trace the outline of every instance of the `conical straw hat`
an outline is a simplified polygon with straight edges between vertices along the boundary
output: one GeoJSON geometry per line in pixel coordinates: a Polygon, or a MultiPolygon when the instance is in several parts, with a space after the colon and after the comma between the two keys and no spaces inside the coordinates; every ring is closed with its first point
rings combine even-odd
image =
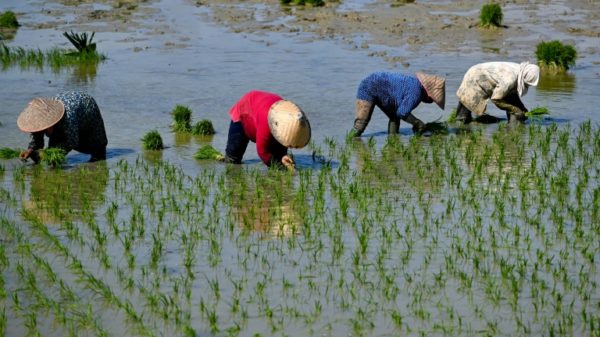
{"type": "Polygon", "coordinates": [[[285,100],[281,100],[274,103],[271,107],[268,114],[268,121],[271,132],[276,140],[284,146],[292,148],[302,148],[309,142],[311,135],[311,129],[310,124],[303,111],[297,105],[290,101],[285,100]]]}
{"type": "Polygon", "coordinates": [[[36,132],[44,130],[56,124],[63,116],[65,111],[64,104],[58,100],[47,98],[41,98],[39,97],[32,100],[20,114],[17,120],[17,124],[20,129],[25,132],[36,132]]]}
{"type": "Polygon", "coordinates": [[[421,72],[417,72],[416,75],[417,78],[425,89],[429,97],[443,110],[445,105],[445,79],[441,77],[433,75],[429,75],[421,72]]]}

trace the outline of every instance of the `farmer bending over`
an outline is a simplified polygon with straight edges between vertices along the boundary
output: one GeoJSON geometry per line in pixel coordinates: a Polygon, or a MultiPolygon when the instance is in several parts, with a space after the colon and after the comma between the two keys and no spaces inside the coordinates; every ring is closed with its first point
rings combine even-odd
{"type": "Polygon", "coordinates": [[[537,86],[540,70],[538,66],[527,62],[520,63],[504,62],[490,62],[474,65],[467,71],[457,92],[459,100],[457,108],[457,120],[467,124],[472,121],[472,112],[479,116],[484,115],[489,98],[500,109],[506,111],[508,122],[523,122],[528,118],[524,115],[528,111],[519,98],[526,94],[529,86],[537,86]]]}
{"type": "Polygon", "coordinates": [[[401,119],[411,124],[414,132],[419,133],[425,131],[425,124],[411,113],[421,102],[430,103],[435,102],[440,108],[444,109],[445,99],[445,78],[418,72],[413,76],[389,72],[375,72],[363,79],[358,88],[354,126],[352,132],[354,136],[359,136],[363,133],[369,122],[375,106],[379,107],[389,118],[388,133],[393,134],[398,133],[401,119]]]}
{"type": "Polygon", "coordinates": [[[284,100],[276,94],[260,91],[249,91],[230,109],[231,120],[226,148],[225,161],[231,163],[240,164],[249,141],[255,142],[258,155],[267,166],[282,166],[288,168],[294,168],[294,161],[287,153],[287,148],[302,148],[309,142],[311,135],[311,127],[304,113],[297,105],[290,101],[284,100]]]}
{"type": "Polygon", "coordinates": [[[31,140],[27,149],[20,154],[20,158],[24,160],[30,158],[36,163],[40,161],[38,150],[44,149],[44,135],[49,137],[48,147],[59,148],[68,153],[71,149],[91,155],[90,161],[105,160],[107,140],[103,121],[100,111],[94,99],[85,93],[79,92],[65,92],[59,94],[54,98],[34,98],[17,118],[17,125],[22,131],[31,133],[31,140]]]}

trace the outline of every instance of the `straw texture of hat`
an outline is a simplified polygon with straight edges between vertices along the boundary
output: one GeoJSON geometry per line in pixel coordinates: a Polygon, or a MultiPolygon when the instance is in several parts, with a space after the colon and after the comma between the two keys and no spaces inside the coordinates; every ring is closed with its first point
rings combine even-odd
{"type": "Polygon", "coordinates": [[[274,103],[271,107],[268,114],[268,121],[270,130],[276,140],[284,146],[292,148],[302,148],[308,143],[311,137],[311,129],[310,124],[303,111],[297,105],[290,101],[285,100],[281,100],[274,103]]]}
{"type": "Polygon", "coordinates": [[[39,98],[39,97],[32,100],[20,114],[17,120],[17,124],[20,129],[25,132],[36,132],[44,130],[56,124],[63,117],[65,110],[64,104],[58,100],[47,98],[39,98]]]}
{"type": "Polygon", "coordinates": [[[441,77],[433,75],[426,74],[422,72],[417,72],[416,75],[417,78],[425,89],[429,97],[443,110],[445,106],[445,79],[441,77]]]}

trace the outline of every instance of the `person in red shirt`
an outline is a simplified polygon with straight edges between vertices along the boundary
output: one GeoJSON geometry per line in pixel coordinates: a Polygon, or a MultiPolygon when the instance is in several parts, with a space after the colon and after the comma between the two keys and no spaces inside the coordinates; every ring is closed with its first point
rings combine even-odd
{"type": "Polygon", "coordinates": [[[288,168],[294,168],[294,161],[287,153],[287,148],[302,148],[309,142],[311,135],[311,130],[309,122],[304,113],[297,105],[290,101],[285,100],[275,93],[254,90],[245,94],[230,110],[231,121],[229,130],[225,156],[225,162],[240,164],[247,147],[249,141],[255,142],[258,155],[266,166],[282,166],[288,168]]]}

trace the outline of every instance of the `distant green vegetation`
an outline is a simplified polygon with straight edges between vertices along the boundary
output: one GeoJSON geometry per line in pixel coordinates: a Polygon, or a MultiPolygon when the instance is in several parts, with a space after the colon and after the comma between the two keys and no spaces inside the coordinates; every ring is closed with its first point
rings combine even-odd
{"type": "Polygon", "coordinates": [[[537,46],[535,53],[540,67],[553,71],[559,72],[568,70],[570,67],[575,65],[575,60],[577,56],[577,52],[573,46],[563,44],[557,40],[546,42],[540,42],[537,46]]]}
{"type": "Polygon", "coordinates": [[[14,29],[19,27],[20,25],[18,21],[14,12],[10,11],[7,11],[0,14],[0,28],[7,28],[14,29]]]}
{"type": "Polygon", "coordinates": [[[502,24],[503,16],[502,9],[499,4],[491,3],[485,5],[481,8],[480,15],[480,26],[485,28],[500,27],[502,24]]]}
{"type": "Polygon", "coordinates": [[[45,65],[56,70],[64,67],[85,64],[96,64],[107,58],[96,51],[96,44],[91,42],[94,34],[88,39],[87,34],[64,33],[65,36],[72,42],[77,51],[64,50],[56,47],[46,51],[39,49],[27,49],[20,47],[10,47],[0,43],[0,62],[4,70],[11,66],[17,65],[24,69],[35,68],[42,69],[45,65]]]}
{"type": "Polygon", "coordinates": [[[199,121],[193,126],[192,130],[192,134],[197,135],[213,135],[215,134],[215,130],[211,121],[207,119],[204,119],[199,121]]]}
{"type": "Polygon", "coordinates": [[[325,5],[325,2],[322,0],[280,0],[280,3],[284,5],[301,5],[299,6],[307,5],[316,6],[316,7],[325,5]]]}
{"type": "Polygon", "coordinates": [[[414,0],[395,0],[391,5],[391,7],[398,7],[406,4],[413,3],[416,1],[414,0]]]}
{"type": "Polygon", "coordinates": [[[192,130],[191,123],[191,116],[192,112],[190,108],[186,106],[180,105],[176,105],[174,109],[173,109],[171,113],[173,117],[174,123],[173,121],[172,127],[173,131],[180,132],[189,132],[192,130]]]}
{"type": "Polygon", "coordinates": [[[164,147],[162,138],[160,134],[157,130],[152,130],[145,134],[143,138],[142,137],[143,148],[146,150],[162,150],[164,147]]]}

